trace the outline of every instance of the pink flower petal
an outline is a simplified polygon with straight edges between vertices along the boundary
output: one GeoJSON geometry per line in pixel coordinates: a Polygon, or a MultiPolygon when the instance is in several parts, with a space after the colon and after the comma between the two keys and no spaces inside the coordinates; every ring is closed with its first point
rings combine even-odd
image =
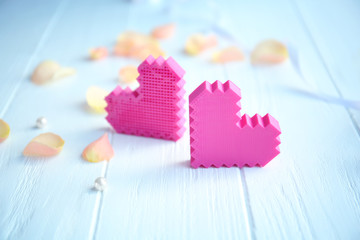
{"type": "Polygon", "coordinates": [[[160,39],[164,39],[169,38],[173,36],[175,32],[176,26],[174,23],[171,23],[167,24],[154,28],[151,34],[154,38],[160,39]]]}
{"type": "Polygon", "coordinates": [[[59,153],[62,149],[64,145],[64,140],[59,136],[53,133],[48,132],[50,133],[44,133],[39,135],[31,140],[28,145],[24,148],[23,155],[25,156],[44,157],[48,157],[53,156],[59,153]]]}
{"type": "Polygon", "coordinates": [[[244,55],[242,51],[238,48],[234,46],[233,47],[229,47],[217,52],[213,55],[213,61],[219,63],[223,63],[237,61],[243,61],[244,59],[244,55]]]}
{"type": "Polygon", "coordinates": [[[103,136],[88,145],[84,150],[82,154],[82,157],[86,160],[90,162],[98,162],[106,160],[109,161],[114,155],[114,151],[109,141],[107,133],[106,132],[103,136]]]}

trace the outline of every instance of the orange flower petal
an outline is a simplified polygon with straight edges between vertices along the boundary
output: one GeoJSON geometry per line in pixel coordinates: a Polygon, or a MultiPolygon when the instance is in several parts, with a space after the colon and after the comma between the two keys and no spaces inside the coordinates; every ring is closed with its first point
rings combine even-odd
{"type": "Polygon", "coordinates": [[[90,49],[90,59],[94,60],[98,60],[106,58],[108,56],[108,52],[107,48],[103,47],[100,47],[96,48],[90,49]]]}
{"type": "Polygon", "coordinates": [[[130,66],[126,66],[120,69],[119,74],[119,80],[120,82],[129,83],[135,82],[137,78],[139,75],[138,71],[136,66],[128,65],[130,66]]]}
{"type": "Polygon", "coordinates": [[[208,49],[217,45],[217,39],[215,35],[212,35],[206,36],[202,34],[198,33],[190,36],[187,40],[185,46],[185,52],[190,55],[196,55],[202,52],[207,49],[208,49]]]}
{"type": "Polygon", "coordinates": [[[238,48],[234,46],[230,47],[229,47],[217,52],[213,55],[213,61],[219,63],[223,63],[235,61],[243,61],[244,59],[244,55],[242,51],[238,48]]]}
{"type": "Polygon", "coordinates": [[[176,26],[174,23],[171,23],[167,24],[154,28],[151,34],[154,38],[160,39],[164,39],[169,38],[173,36],[175,32],[176,26]]]}
{"type": "Polygon", "coordinates": [[[39,135],[31,140],[24,150],[23,153],[24,156],[47,157],[53,156],[59,153],[62,149],[64,145],[64,140],[59,136],[53,133],[48,132],[50,133],[44,133],[39,135]]]}
{"type": "Polygon", "coordinates": [[[56,62],[54,61],[48,60],[40,63],[35,69],[32,75],[31,79],[33,83],[41,85],[52,81],[72,75],[76,73],[76,70],[72,68],[64,67],[63,67],[56,62]]]}
{"type": "Polygon", "coordinates": [[[283,62],[287,59],[289,55],[286,46],[280,42],[275,40],[267,40],[258,44],[253,51],[251,56],[251,60],[252,64],[275,64],[283,62]]]}
{"type": "Polygon", "coordinates": [[[10,128],[8,124],[4,121],[1,118],[0,121],[0,143],[6,140],[8,137],[10,133],[10,128]]]}
{"type": "Polygon", "coordinates": [[[114,52],[116,55],[136,58],[142,60],[143,60],[150,55],[152,55],[155,57],[164,56],[164,52],[161,50],[159,42],[154,38],[150,36],[139,33],[133,32],[125,32],[119,36],[117,43],[115,47],[114,52]]]}
{"type": "Polygon", "coordinates": [[[101,88],[94,86],[92,86],[88,88],[86,95],[86,99],[89,106],[98,113],[103,113],[105,112],[105,108],[107,105],[105,98],[109,93],[109,92],[101,88]]]}
{"type": "Polygon", "coordinates": [[[106,160],[109,161],[114,155],[114,151],[109,141],[107,133],[106,132],[103,136],[88,145],[84,150],[82,154],[82,157],[86,160],[90,162],[98,162],[106,160]]]}

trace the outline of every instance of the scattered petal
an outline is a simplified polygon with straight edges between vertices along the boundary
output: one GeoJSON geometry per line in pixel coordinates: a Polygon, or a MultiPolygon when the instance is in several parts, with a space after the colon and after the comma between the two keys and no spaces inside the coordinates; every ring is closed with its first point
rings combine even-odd
{"type": "Polygon", "coordinates": [[[223,63],[237,61],[243,61],[244,59],[244,55],[242,51],[238,48],[234,46],[230,47],[229,47],[217,52],[213,55],[213,61],[219,63],[223,63]]]}
{"type": "Polygon", "coordinates": [[[82,154],[82,157],[86,160],[90,162],[98,162],[106,160],[109,161],[114,155],[114,151],[109,141],[107,133],[106,132],[103,136],[88,145],[84,150],[82,154]]]}
{"type": "Polygon", "coordinates": [[[77,71],[73,68],[67,67],[62,67],[57,71],[56,71],[54,75],[53,80],[55,80],[67,77],[75,74],[76,72],[77,71]]]}
{"type": "Polygon", "coordinates": [[[32,82],[39,85],[43,84],[62,78],[72,75],[76,73],[76,70],[72,68],[64,67],[60,66],[57,62],[49,60],[45,61],[44,61],[37,66],[34,71],[31,78],[32,82]]]}
{"type": "Polygon", "coordinates": [[[89,106],[98,113],[103,113],[105,112],[105,108],[107,105],[105,98],[109,93],[109,92],[101,88],[94,86],[92,86],[88,88],[86,95],[86,99],[89,106]]]}
{"type": "Polygon", "coordinates": [[[185,47],[185,52],[190,55],[196,55],[200,53],[209,48],[213,47],[217,45],[217,39],[215,35],[212,35],[206,36],[202,34],[198,33],[192,35],[187,39],[185,47]]]}
{"type": "Polygon", "coordinates": [[[64,140],[59,136],[53,133],[47,132],[49,133],[44,133],[39,135],[31,140],[25,148],[23,152],[24,157],[25,156],[42,157],[48,157],[56,155],[61,151],[64,145],[64,140]]]}
{"type": "Polygon", "coordinates": [[[253,51],[251,56],[251,60],[252,64],[275,64],[283,62],[287,59],[288,59],[288,51],[285,45],[278,41],[274,40],[267,40],[258,44],[253,51]]]}
{"type": "Polygon", "coordinates": [[[128,65],[130,66],[126,66],[120,69],[119,74],[119,80],[120,82],[129,83],[135,82],[137,78],[139,75],[138,71],[136,66],[128,65]]]}
{"type": "Polygon", "coordinates": [[[4,121],[1,118],[0,121],[0,143],[6,140],[8,137],[10,133],[10,128],[8,124],[4,121]]]}
{"type": "Polygon", "coordinates": [[[90,49],[90,59],[95,60],[100,60],[106,58],[108,56],[108,52],[107,48],[103,47],[100,47],[96,48],[90,49]]]}
{"type": "Polygon", "coordinates": [[[164,56],[164,52],[161,50],[159,42],[154,38],[150,36],[139,33],[133,32],[125,32],[118,37],[117,43],[114,50],[115,54],[119,56],[131,57],[143,60],[150,55],[152,55],[156,58],[160,56],[164,56]]]}
{"type": "Polygon", "coordinates": [[[47,82],[52,80],[54,76],[55,72],[57,72],[61,67],[57,62],[51,61],[44,61],[37,66],[33,73],[32,77],[32,81],[37,84],[43,84],[47,82]]]}
{"type": "Polygon", "coordinates": [[[174,23],[171,23],[167,24],[154,28],[151,34],[154,38],[160,39],[164,39],[169,38],[173,36],[175,32],[176,26],[174,23]]]}

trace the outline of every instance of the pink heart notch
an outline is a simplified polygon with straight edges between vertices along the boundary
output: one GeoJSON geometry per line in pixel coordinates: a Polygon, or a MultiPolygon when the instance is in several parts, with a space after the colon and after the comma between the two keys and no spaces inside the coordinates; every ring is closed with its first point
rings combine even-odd
{"type": "Polygon", "coordinates": [[[240,103],[241,97],[240,89],[233,83],[230,80],[223,84],[217,80],[212,84],[206,81],[196,89],[189,95],[190,125],[191,165],[195,169],[201,166],[207,168],[213,166],[218,168],[223,166],[228,167],[236,166],[241,167],[246,166],[250,167],[259,166],[263,167],[270,161],[280,153],[279,147],[280,141],[279,135],[281,133],[279,124],[277,120],[267,113],[263,118],[257,114],[250,118],[246,113],[241,117],[240,113],[241,107],[240,103]]]}
{"type": "Polygon", "coordinates": [[[176,62],[173,58],[169,57],[166,61],[162,57],[156,58],[149,56],[145,61],[140,64],[138,68],[139,76],[137,79],[140,85],[134,92],[128,88],[123,89],[119,86],[105,98],[108,105],[105,109],[108,113],[107,120],[118,133],[157,138],[176,141],[182,137],[185,131],[184,122],[185,124],[185,98],[184,100],[185,91],[183,87],[185,83],[183,77],[185,72],[176,62]]]}

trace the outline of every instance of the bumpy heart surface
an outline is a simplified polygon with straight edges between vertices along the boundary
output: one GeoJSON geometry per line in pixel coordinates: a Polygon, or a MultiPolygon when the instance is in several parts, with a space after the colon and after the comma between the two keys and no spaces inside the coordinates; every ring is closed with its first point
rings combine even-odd
{"type": "Polygon", "coordinates": [[[240,90],[235,84],[229,81],[223,84],[217,81],[212,84],[205,82],[192,92],[189,98],[190,122],[191,166],[195,168],[202,166],[207,168],[211,166],[218,167],[224,166],[228,167],[235,166],[241,167],[246,166],[264,166],[271,160],[280,153],[278,145],[280,144],[279,134],[281,133],[278,121],[268,114],[262,117],[257,114],[251,118],[246,114],[241,117],[240,112],[241,107],[240,102],[241,97],[240,90]]]}
{"type": "Polygon", "coordinates": [[[170,57],[165,61],[161,56],[155,60],[151,55],[138,67],[139,76],[137,79],[140,85],[134,92],[128,88],[124,89],[118,87],[106,97],[107,105],[106,110],[109,114],[106,118],[118,133],[122,133],[150,137],[159,138],[176,141],[181,138],[185,130],[184,126],[185,120],[184,97],[185,91],[183,88],[185,82],[183,78],[185,71],[170,57]]]}

